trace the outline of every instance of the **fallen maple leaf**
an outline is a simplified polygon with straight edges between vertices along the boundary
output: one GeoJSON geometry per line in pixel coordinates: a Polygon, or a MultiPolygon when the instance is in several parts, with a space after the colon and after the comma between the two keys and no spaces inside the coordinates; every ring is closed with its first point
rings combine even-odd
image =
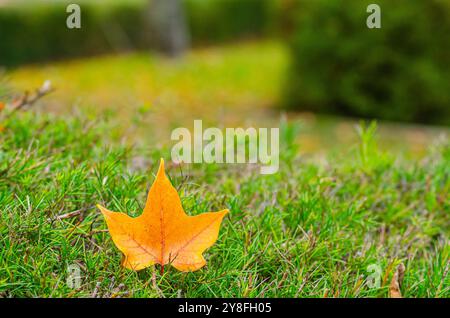
{"type": "Polygon", "coordinates": [[[202,254],[206,249],[214,244],[217,239],[221,222],[229,210],[223,210],[219,212],[210,212],[195,216],[188,216],[183,210],[180,199],[176,190],[171,184],[164,171],[164,162],[161,158],[160,166],[155,180],[149,192],[146,204],[143,212],[140,216],[133,218],[121,212],[112,212],[101,206],[97,205],[105,217],[110,233],[115,244],[125,255],[122,265],[127,268],[135,270],[140,270],[156,263],[162,265],[162,273],[165,265],[170,264],[181,271],[195,271],[204,266],[206,262],[202,254]]]}

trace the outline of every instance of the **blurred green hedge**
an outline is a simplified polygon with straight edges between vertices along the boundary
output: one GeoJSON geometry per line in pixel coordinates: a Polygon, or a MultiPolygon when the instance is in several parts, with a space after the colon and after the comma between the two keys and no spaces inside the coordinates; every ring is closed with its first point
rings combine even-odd
{"type": "Polygon", "coordinates": [[[142,25],[140,21],[141,10],[139,6],[140,1],[121,1],[101,6],[93,2],[82,2],[82,29],[71,30],[66,27],[66,19],[68,15],[66,11],[67,3],[62,2],[50,3],[36,1],[36,4],[21,4],[8,6],[0,8],[0,65],[10,66],[25,63],[69,57],[102,53],[117,49],[125,49],[129,46],[142,47],[141,30],[142,25]]]}
{"type": "Polygon", "coordinates": [[[191,34],[193,41],[203,43],[234,40],[244,37],[261,36],[274,31],[274,24],[276,0],[185,0],[188,18],[191,34]]]}
{"type": "MultiPolygon", "coordinates": [[[[97,54],[106,52],[148,48],[152,46],[148,28],[148,21],[145,21],[148,0],[127,0],[79,1],[82,9],[82,29],[72,30],[66,29],[66,5],[74,1],[63,0],[52,2],[41,0],[34,0],[0,7],[0,66],[15,66],[23,63],[36,62],[76,56],[97,54]]],[[[280,17],[278,13],[282,8],[282,4],[292,0],[183,0],[191,34],[191,40],[194,45],[199,44],[211,43],[270,34],[276,32],[277,22],[280,17]]]]}
{"type": "Polygon", "coordinates": [[[284,105],[291,109],[340,114],[361,117],[430,123],[450,124],[450,0],[379,0],[375,2],[381,6],[381,29],[369,29],[366,25],[366,20],[370,13],[366,13],[366,7],[374,1],[360,0],[332,1],[325,0],[298,0],[298,6],[296,28],[290,44],[293,58],[289,76],[285,86],[284,105]]]}

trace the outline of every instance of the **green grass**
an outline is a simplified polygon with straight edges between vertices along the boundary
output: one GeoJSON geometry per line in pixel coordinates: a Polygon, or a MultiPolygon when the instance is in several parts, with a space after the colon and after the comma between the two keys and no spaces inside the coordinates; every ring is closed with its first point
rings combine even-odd
{"type": "Polygon", "coordinates": [[[235,121],[240,117],[235,113],[239,111],[246,115],[253,114],[268,106],[274,106],[277,102],[279,92],[288,60],[288,52],[282,43],[274,41],[245,42],[219,46],[193,49],[180,59],[174,60],[149,52],[138,52],[126,54],[101,56],[39,65],[31,65],[12,70],[7,73],[13,87],[21,91],[39,86],[45,80],[51,80],[57,90],[46,101],[45,107],[49,110],[63,114],[70,112],[72,104],[93,114],[106,110],[119,114],[125,119],[133,118],[137,112],[144,110],[162,117],[167,116],[180,121],[187,117],[191,120],[200,117],[210,119],[225,115],[230,116],[235,121]]]}
{"type": "Polygon", "coordinates": [[[170,160],[168,148],[148,145],[144,148],[134,148],[122,143],[117,126],[100,118],[86,120],[82,115],[75,117],[46,114],[22,113],[3,124],[5,128],[0,137],[0,297],[83,297],[92,295],[97,286],[97,295],[104,297],[351,297],[387,297],[387,289],[396,264],[403,262],[407,268],[401,292],[407,297],[450,297],[450,281],[448,276],[450,208],[448,198],[450,187],[450,149],[448,141],[432,141],[424,159],[407,161],[378,149],[373,125],[360,130],[360,142],[340,153],[317,162],[305,159],[296,141],[298,123],[282,123],[280,172],[264,177],[252,166],[206,165],[176,167],[168,165],[167,172],[181,196],[184,208],[190,215],[229,207],[230,213],[223,222],[217,243],[206,252],[207,266],[194,273],[182,273],[169,266],[162,277],[157,266],[137,273],[120,267],[121,254],[114,245],[102,217],[95,204],[100,203],[112,210],[124,211],[136,216],[142,210],[148,188],[153,181],[160,157],[170,160]],[[82,284],[79,289],[70,289],[66,283],[68,266],[74,264],[81,268],[82,284]],[[379,288],[370,288],[366,283],[370,274],[367,267],[374,264],[381,267],[381,284],[379,288]],[[79,215],[57,221],[56,216],[80,210],[79,215]]]}
{"type": "MultiPolygon", "coordinates": [[[[190,50],[182,59],[174,60],[146,52],[94,57],[39,65],[24,66],[7,73],[12,90],[23,91],[39,86],[46,80],[51,80],[56,90],[38,107],[44,112],[50,112],[66,116],[81,111],[93,119],[106,114],[127,132],[120,136],[132,142],[138,142],[147,146],[157,143],[167,143],[172,129],[176,127],[192,127],[194,119],[202,119],[205,125],[219,127],[238,127],[242,126],[271,127],[278,125],[279,117],[279,98],[289,60],[289,56],[284,44],[277,41],[256,41],[238,43],[190,50]],[[159,129],[153,129],[156,123],[159,129]]],[[[287,115],[303,122],[301,133],[296,136],[302,154],[322,155],[332,151],[340,151],[354,144],[358,140],[353,128],[357,121],[342,118],[318,116],[309,113],[287,115]]],[[[416,157],[424,157],[430,139],[434,139],[441,133],[448,134],[449,130],[443,127],[432,127],[379,123],[380,147],[393,151],[397,155],[412,154],[416,157]]]]}

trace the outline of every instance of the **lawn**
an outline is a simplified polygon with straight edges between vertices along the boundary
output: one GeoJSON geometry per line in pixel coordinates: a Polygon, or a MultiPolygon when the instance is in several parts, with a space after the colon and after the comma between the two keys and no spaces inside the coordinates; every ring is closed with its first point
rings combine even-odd
{"type": "MultiPolygon", "coordinates": [[[[173,60],[145,52],[114,56],[105,56],[39,65],[32,65],[16,69],[6,73],[13,87],[19,91],[37,87],[45,80],[51,80],[57,90],[38,107],[42,111],[63,115],[84,114],[93,119],[100,117],[106,118],[122,129],[118,134],[118,138],[145,145],[170,143],[170,134],[173,128],[181,126],[192,128],[194,119],[202,119],[208,126],[227,127],[249,126],[262,127],[276,127],[280,120],[279,99],[285,79],[285,72],[289,65],[289,57],[286,47],[278,41],[259,41],[193,49],[183,59],[173,60]]],[[[358,140],[354,128],[359,122],[353,119],[319,116],[309,113],[287,114],[288,119],[302,123],[296,138],[301,147],[300,152],[316,157],[322,157],[330,152],[338,152],[351,146],[358,140]]],[[[432,127],[391,123],[379,123],[380,147],[402,156],[424,157],[430,141],[449,134],[447,127],[432,127]]]]}
{"type": "Polygon", "coordinates": [[[401,291],[404,297],[450,297],[449,259],[450,209],[450,148],[447,129],[387,124],[358,126],[354,120],[318,117],[311,114],[287,115],[287,121],[276,108],[278,93],[288,61],[283,47],[276,43],[264,42],[194,50],[182,60],[174,61],[141,53],[26,67],[7,73],[13,87],[17,90],[38,86],[44,79],[51,79],[57,91],[28,112],[20,112],[1,123],[4,129],[0,134],[0,297],[388,297],[389,283],[398,264],[403,263],[406,269],[401,291]],[[153,182],[160,158],[166,158],[166,171],[181,197],[184,209],[191,215],[228,208],[230,212],[223,222],[217,243],[206,252],[207,266],[196,272],[182,273],[169,266],[161,276],[159,265],[137,272],[120,267],[121,254],[112,241],[97,204],[135,216],[141,213],[149,187],[153,182]],[[170,165],[170,130],[179,125],[191,127],[194,118],[203,118],[209,125],[280,125],[280,171],[272,175],[261,175],[254,165],[170,165]],[[67,281],[74,266],[80,269],[81,285],[71,288],[67,281]]]}

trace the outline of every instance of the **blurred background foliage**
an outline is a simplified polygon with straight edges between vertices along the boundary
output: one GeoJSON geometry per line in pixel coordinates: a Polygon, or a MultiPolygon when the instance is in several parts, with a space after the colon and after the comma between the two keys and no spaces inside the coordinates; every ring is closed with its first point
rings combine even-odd
{"type": "Polygon", "coordinates": [[[291,40],[292,62],[285,88],[285,105],[293,109],[306,109],[317,112],[392,120],[450,124],[450,40],[450,2],[439,0],[380,0],[375,2],[382,8],[382,29],[372,29],[361,27],[367,17],[366,8],[372,1],[357,0],[345,1],[345,5],[340,1],[319,0],[315,1],[301,0],[299,6],[295,33],[291,40]]]}
{"type": "MultiPolygon", "coordinates": [[[[155,45],[149,32],[147,8],[148,0],[121,0],[79,1],[82,7],[82,28],[76,32],[65,27],[67,16],[66,7],[71,1],[61,0],[52,2],[40,0],[34,0],[32,5],[28,2],[12,2],[0,8],[0,60],[3,65],[14,66],[26,63],[118,51],[150,48],[155,45]]],[[[191,40],[194,45],[217,43],[255,37],[269,36],[277,33],[284,1],[272,0],[182,0],[191,40]]]]}
{"type": "MultiPolygon", "coordinates": [[[[8,90],[6,80],[4,76],[0,72],[0,98],[2,101],[7,99],[8,95],[8,90]]],[[[1,106],[0,106],[1,109],[3,107],[1,106]]]]}
{"type": "MultiPolygon", "coordinates": [[[[450,32],[450,2],[445,0],[380,0],[376,2],[382,7],[382,29],[368,29],[366,25],[368,0],[327,1],[321,0],[182,0],[191,44],[195,48],[245,40],[276,41],[288,48],[288,67],[279,62],[284,74],[281,78],[256,78],[257,81],[269,81],[270,86],[279,88],[279,98],[273,100],[274,106],[293,111],[321,113],[362,118],[374,118],[397,121],[450,125],[450,42],[447,37],[450,32]]],[[[0,65],[11,69],[29,63],[38,63],[99,54],[147,50],[155,47],[148,26],[148,0],[113,0],[82,1],[82,29],[74,31],[64,27],[67,15],[65,8],[70,1],[61,0],[57,1],[34,0],[28,1],[0,1],[0,65]]],[[[261,65],[262,71],[271,66],[261,65]]],[[[281,60],[276,56],[274,64],[281,60]]]]}
{"type": "Polygon", "coordinates": [[[26,63],[48,61],[65,58],[121,51],[128,49],[138,49],[147,47],[145,36],[144,18],[143,9],[146,2],[141,0],[97,1],[79,1],[82,7],[82,28],[75,32],[65,27],[67,18],[66,7],[71,1],[42,1],[38,0],[25,2],[21,1],[8,3],[0,8],[0,58],[1,64],[8,66],[15,66],[26,63]]]}

